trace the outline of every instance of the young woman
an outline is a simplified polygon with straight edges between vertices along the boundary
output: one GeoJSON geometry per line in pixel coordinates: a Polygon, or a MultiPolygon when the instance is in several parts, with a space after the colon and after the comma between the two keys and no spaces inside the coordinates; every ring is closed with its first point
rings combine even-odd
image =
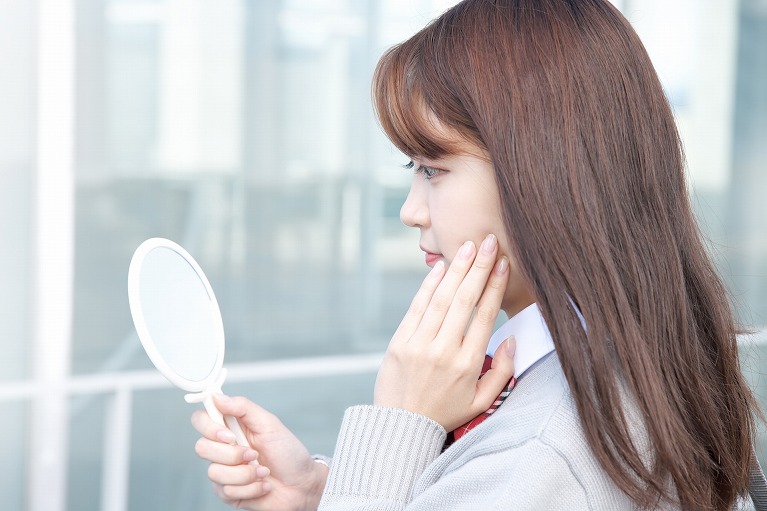
{"type": "Polygon", "coordinates": [[[239,417],[253,450],[232,445],[233,436],[199,411],[192,421],[203,436],[195,450],[210,463],[209,474],[220,497],[236,507],[261,510],[346,509],[462,510],[475,509],[729,509],[746,493],[756,405],[739,369],[735,326],[724,288],[703,246],[688,201],[680,142],[669,105],[641,42],[621,14],[605,0],[465,0],[382,57],[374,77],[374,101],[383,128],[396,146],[412,158],[413,184],[400,216],[406,224],[419,229],[427,263],[433,266],[391,342],[376,382],[374,404],[347,410],[330,467],[316,461],[276,417],[243,398],[219,398],[220,411],[239,417]],[[477,381],[494,319],[501,308],[512,319],[491,342],[492,368],[477,381]],[[447,433],[477,416],[486,420],[446,447],[447,433]]]}

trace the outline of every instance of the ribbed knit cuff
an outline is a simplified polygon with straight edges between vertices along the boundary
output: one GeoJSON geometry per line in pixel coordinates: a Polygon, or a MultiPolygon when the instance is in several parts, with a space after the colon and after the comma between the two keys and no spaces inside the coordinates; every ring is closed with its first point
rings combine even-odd
{"type": "Polygon", "coordinates": [[[323,498],[331,500],[350,498],[380,498],[402,502],[410,501],[414,483],[430,463],[440,455],[447,434],[442,426],[427,417],[401,409],[372,406],[349,407],[344,416],[323,498]]]}

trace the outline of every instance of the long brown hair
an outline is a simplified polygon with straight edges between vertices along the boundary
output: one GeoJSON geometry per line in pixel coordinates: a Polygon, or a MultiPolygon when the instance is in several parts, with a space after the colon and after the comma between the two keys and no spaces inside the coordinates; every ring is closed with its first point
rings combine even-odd
{"type": "Polygon", "coordinates": [[[472,143],[486,149],[494,166],[513,255],[531,286],[554,339],[560,361],[576,403],[585,435],[598,461],[617,485],[643,507],[654,507],[662,498],[677,502],[685,509],[725,510],[746,492],[756,405],[740,371],[734,321],[725,289],[705,250],[689,204],[681,145],[669,104],[641,42],[622,14],[605,0],[467,0],[455,6],[410,39],[388,51],[379,62],[373,82],[374,103],[383,128],[395,145],[407,155],[437,158],[452,150],[430,121],[430,114],[472,143]],[[649,464],[632,442],[618,389],[624,383],[637,402],[654,452],[649,464]],[[583,329],[570,300],[582,311],[588,330],[583,329]]]}

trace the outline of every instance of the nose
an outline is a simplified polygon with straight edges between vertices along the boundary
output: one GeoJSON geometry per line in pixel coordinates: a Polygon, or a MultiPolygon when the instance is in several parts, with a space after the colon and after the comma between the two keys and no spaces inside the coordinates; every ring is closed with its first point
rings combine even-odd
{"type": "Polygon", "coordinates": [[[415,227],[419,228],[428,226],[429,220],[429,213],[427,203],[425,199],[425,195],[416,182],[414,181],[411,185],[408,195],[400,210],[400,218],[403,224],[409,227],[415,227]]]}

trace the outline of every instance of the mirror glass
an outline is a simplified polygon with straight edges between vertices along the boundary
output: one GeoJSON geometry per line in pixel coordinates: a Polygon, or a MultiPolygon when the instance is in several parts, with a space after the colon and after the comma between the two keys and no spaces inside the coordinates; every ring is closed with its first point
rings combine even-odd
{"type": "Polygon", "coordinates": [[[147,251],[138,251],[134,258],[139,257],[135,286],[131,292],[138,295],[134,317],[142,343],[153,362],[172,381],[183,388],[176,377],[192,382],[202,382],[212,374],[223,357],[223,329],[217,303],[208,283],[198,266],[179,246],[184,254],[167,246],[154,246],[147,251]],[[137,321],[136,312],[142,317],[137,321]],[[143,329],[138,326],[143,321],[143,329]],[[166,374],[168,369],[174,374],[166,374]]]}

